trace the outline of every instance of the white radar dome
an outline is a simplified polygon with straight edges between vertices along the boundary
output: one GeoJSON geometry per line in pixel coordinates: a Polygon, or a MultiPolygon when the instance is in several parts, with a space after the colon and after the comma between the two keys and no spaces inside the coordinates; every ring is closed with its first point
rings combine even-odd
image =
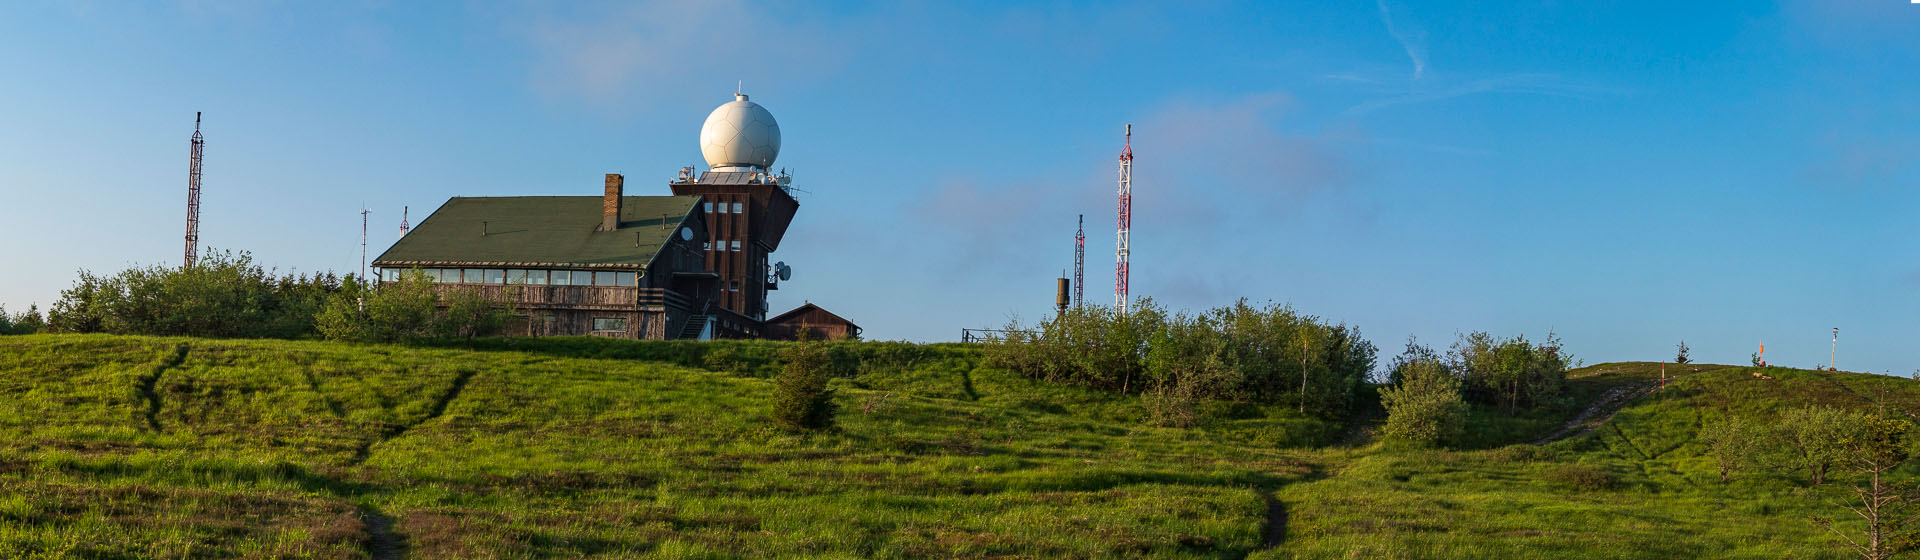
{"type": "Polygon", "coordinates": [[[769,169],[779,153],[781,141],[780,129],[772,115],[760,105],[749,101],[747,95],[736,93],[735,100],[719,106],[705,119],[700,136],[701,151],[710,168],[717,170],[743,170],[747,168],[769,169]]]}

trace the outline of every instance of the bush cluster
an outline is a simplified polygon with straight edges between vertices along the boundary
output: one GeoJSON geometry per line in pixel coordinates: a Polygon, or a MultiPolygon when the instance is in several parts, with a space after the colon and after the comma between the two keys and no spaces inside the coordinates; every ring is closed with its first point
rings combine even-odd
{"type": "Polygon", "coordinates": [[[1541,343],[1529,342],[1523,335],[1507,339],[1498,339],[1484,332],[1472,332],[1461,337],[1452,348],[1449,356],[1456,373],[1462,377],[1466,398],[1475,402],[1496,406],[1509,415],[1540,405],[1556,403],[1564,388],[1566,373],[1572,363],[1572,357],[1563,351],[1561,341],[1551,334],[1541,343]]]}
{"type": "Polygon", "coordinates": [[[433,281],[417,270],[403,272],[399,279],[374,286],[351,284],[333,294],[315,320],[320,334],[331,340],[366,342],[405,342],[453,338],[464,339],[501,334],[516,313],[510,296],[505,304],[489,299],[473,289],[437,289],[433,281]]]}
{"type": "Polygon", "coordinates": [[[1377,354],[1355,326],[1328,324],[1283,305],[1251,306],[1244,301],[1196,314],[1169,314],[1145,297],[1127,314],[1099,306],[1075,307],[1044,321],[1033,332],[1011,325],[1006,336],[986,346],[987,363],[1030,377],[1122,393],[1143,395],[1155,421],[1169,425],[1192,424],[1195,400],[1208,399],[1282,404],[1325,417],[1342,417],[1353,409],[1377,354]]]}
{"type": "Polygon", "coordinates": [[[1864,427],[1873,425],[1871,414],[1852,412],[1824,406],[1810,406],[1786,410],[1776,418],[1764,419],[1729,416],[1705,423],[1699,431],[1698,440],[1709,458],[1713,460],[1723,482],[1738,472],[1776,466],[1802,472],[1813,485],[1825,484],[1835,467],[1842,467],[1858,453],[1849,449],[1874,435],[1864,427]]]}
{"type": "Polygon", "coordinates": [[[1382,431],[1389,439],[1419,447],[1446,445],[1458,439],[1464,430],[1469,410],[1461,390],[1461,382],[1447,362],[1433,350],[1410,340],[1405,351],[1397,358],[1391,368],[1389,377],[1396,382],[1380,390],[1381,402],[1388,415],[1382,431]]]}
{"type": "Polygon", "coordinates": [[[209,251],[192,267],[172,268],[157,266],[131,268],[111,276],[97,276],[83,270],[72,287],[64,291],[49,312],[48,324],[56,332],[134,334],[242,338],[291,338],[313,333],[315,315],[330,297],[355,281],[350,276],[344,281],[332,275],[278,275],[254,264],[248,252],[209,251]]]}
{"type": "Polygon", "coordinates": [[[772,417],[781,425],[792,430],[813,430],[831,428],[836,407],[832,401],[833,391],[827,387],[832,373],[833,365],[826,348],[818,343],[803,340],[782,350],[783,369],[775,381],[776,386],[772,404],[772,417]]]}
{"type": "Polygon", "coordinates": [[[27,311],[13,314],[9,314],[5,309],[4,305],[0,305],[0,335],[9,335],[32,334],[44,331],[47,326],[36,305],[30,305],[27,311]]]}

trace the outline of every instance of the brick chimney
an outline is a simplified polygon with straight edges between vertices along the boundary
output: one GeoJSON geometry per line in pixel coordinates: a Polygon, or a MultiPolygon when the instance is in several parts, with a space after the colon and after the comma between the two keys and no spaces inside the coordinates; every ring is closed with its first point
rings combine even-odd
{"type": "Polygon", "coordinates": [[[605,175],[605,187],[603,203],[603,219],[600,229],[604,231],[614,231],[619,227],[623,193],[623,175],[610,173],[605,175]]]}

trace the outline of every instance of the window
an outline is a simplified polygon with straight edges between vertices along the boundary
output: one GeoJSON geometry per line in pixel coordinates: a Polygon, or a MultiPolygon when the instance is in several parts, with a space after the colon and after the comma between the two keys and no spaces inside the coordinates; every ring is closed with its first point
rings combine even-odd
{"type": "Polygon", "coordinates": [[[504,278],[504,269],[486,269],[484,272],[484,283],[493,284],[501,284],[505,283],[504,278]]]}
{"type": "Polygon", "coordinates": [[[569,285],[578,286],[586,286],[592,284],[592,277],[593,273],[589,271],[571,271],[569,285]]]}
{"type": "Polygon", "coordinates": [[[386,268],[388,269],[381,269],[377,271],[380,280],[389,282],[399,280],[400,270],[398,269],[386,268]]]}
{"type": "Polygon", "coordinates": [[[704,203],[704,211],[710,214],[714,212],[714,204],[710,202],[704,203]]]}
{"type": "Polygon", "coordinates": [[[615,273],[610,271],[600,271],[592,273],[594,277],[593,285],[598,286],[611,286],[615,285],[615,273]]]}
{"type": "Polygon", "coordinates": [[[703,250],[708,251],[712,250],[712,241],[703,241],[703,250]]]}
{"type": "Polygon", "coordinates": [[[616,284],[622,286],[632,286],[636,285],[636,273],[630,272],[618,272],[616,275],[616,284]]]}
{"type": "Polygon", "coordinates": [[[738,281],[730,281],[727,288],[728,291],[739,291],[739,285],[738,281]]]}
{"type": "Polygon", "coordinates": [[[544,270],[528,270],[525,282],[531,285],[542,285],[547,284],[548,278],[548,271],[544,270]]]}
{"type": "Polygon", "coordinates": [[[736,214],[743,213],[743,204],[739,202],[734,202],[736,203],[732,203],[732,212],[736,214]]]}
{"type": "Polygon", "coordinates": [[[592,330],[597,332],[612,331],[619,331],[624,332],[626,329],[626,318],[613,318],[597,317],[592,319],[592,330]]]}
{"type": "Polygon", "coordinates": [[[482,270],[478,269],[464,269],[464,273],[461,279],[462,282],[469,283],[478,283],[482,281],[482,270]]]}
{"type": "Polygon", "coordinates": [[[568,285],[570,271],[564,270],[554,270],[550,272],[552,285],[568,285]]]}
{"type": "Polygon", "coordinates": [[[506,272],[506,283],[511,284],[525,284],[528,271],[523,269],[508,269],[506,272]]]}
{"type": "Polygon", "coordinates": [[[731,243],[731,251],[739,251],[741,248],[741,244],[739,240],[732,240],[731,243]]]}

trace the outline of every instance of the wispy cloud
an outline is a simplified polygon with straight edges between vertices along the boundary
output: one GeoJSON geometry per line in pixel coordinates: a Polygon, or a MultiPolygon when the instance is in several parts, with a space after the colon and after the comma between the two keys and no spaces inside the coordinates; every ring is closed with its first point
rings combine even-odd
{"type": "Polygon", "coordinates": [[[1364,114],[1391,106],[1430,102],[1481,94],[1498,93],[1525,94],[1590,99],[1616,92],[1611,89],[1574,82],[1553,74],[1521,73],[1487,77],[1439,87],[1416,88],[1404,94],[1367,101],[1359,104],[1342,113],[1349,116],[1364,114]]]}
{"type": "Polygon", "coordinates": [[[1412,80],[1418,83],[1424,76],[1428,62],[1428,56],[1425,31],[1410,20],[1397,22],[1386,0],[1376,0],[1381,20],[1387,30],[1402,46],[1413,65],[1412,80]]]}

